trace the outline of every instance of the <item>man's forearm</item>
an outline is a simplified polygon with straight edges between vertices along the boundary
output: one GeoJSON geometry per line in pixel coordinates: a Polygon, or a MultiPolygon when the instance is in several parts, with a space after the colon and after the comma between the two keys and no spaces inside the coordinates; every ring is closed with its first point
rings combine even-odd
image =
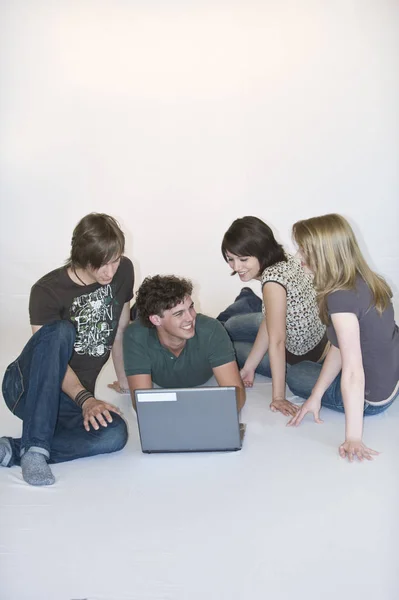
{"type": "Polygon", "coordinates": [[[237,404],[238,412],[240,412],[244,405],[246,400],[246,395],[245,388],[240,386],[236,388],[237,392],[237,404]]]}
{"type": "Polygon", "coordinates": [[[78,394],[86,390],[73,370],[68,364],[67,368],[66,373],[62,382],[62,391],[70,397],[74,401],[78,394]]]}
{"type": "Polygon", "coordinates": [[[121,388],[127,389],[129,388],[127,379],[124,368],[123,352],[123,348],[122,339],[115,339],[112,349],[112,357],[115,370],[118,381],[121,388]]]}
{"type": "Polygon", "coordinates": [[[139,389],[151,389],[153,386],[151,376],[150,374],[139,374],[137,375],[132,375],[128,377],[128,386],[130,390],[133,408],[136,412],[135,391],[139,389]]]}

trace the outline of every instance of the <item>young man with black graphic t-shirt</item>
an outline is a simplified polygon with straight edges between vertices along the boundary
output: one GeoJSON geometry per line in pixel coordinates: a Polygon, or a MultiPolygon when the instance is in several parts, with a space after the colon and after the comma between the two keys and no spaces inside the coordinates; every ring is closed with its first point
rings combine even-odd
{"type": "Polygon", "coordinates": [[[0,464],[8,467],[21,464],[24,480],[33,485],[49,485],[55,482],[49,464],[120,450],[127,442],[127,428],[118,408],[94,397],[95,380],[111,352],[120,388],[128,387],[123,365],[122,336],[129,322],[130,307],[133,291],[134,274],[132,262],[124,256],[124,235],[114,218],[104,214],[90,213],[79,222],[73,233],[70,258],[66,265],[47,274],[32,287],[29,306],[30,318],[33,335],[18,358],[7,368],[3,381],[3,395],[9,409],[23,421],[22,439],[0,438],[0,464]]]}

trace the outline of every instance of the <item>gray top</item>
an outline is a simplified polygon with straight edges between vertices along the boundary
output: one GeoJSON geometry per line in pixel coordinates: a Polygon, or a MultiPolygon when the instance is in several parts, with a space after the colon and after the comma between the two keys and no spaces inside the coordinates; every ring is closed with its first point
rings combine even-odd
{"type": "MultiPolygon", "coordinates": [[[[394,313],[392,304],[380,315],[372,303],[372,296],[369,288],[364,280],[358,277],[355,290],[341,290],[334,292],[328,296],[327,303],[329,314],[340,313],[354,313],[358,318],[360,330],[360,339],[365,379],[365,399],[374,402],[383,401],[391,395],[399,379],[399,329],[394,320],[394,313]]],[[[328,338],[334,346],[338,347],[337,335],[332,324],[328,328],[328,338]]]]}

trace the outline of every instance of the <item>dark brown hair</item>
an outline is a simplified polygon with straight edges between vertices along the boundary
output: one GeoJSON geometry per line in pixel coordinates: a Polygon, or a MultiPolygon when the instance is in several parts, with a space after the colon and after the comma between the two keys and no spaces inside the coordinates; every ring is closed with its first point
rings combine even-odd
{"type": "Polygon", "coordinates": [[[234,221],[225,234],[222,241],[221,250],[224,258],[227,263],[227,251],[235,255],[241,257],[247,257],[252,256],[258,259],[260,266],[260,270],[259,275],[268,267],[282,261],[286,261],[287,259],[282,245],[277,242],[271,229],[268,225],[258,218],[253,216],[245,216],[234,221]]]}
{"type": "Polygon", "coordinates": [[[154,327],[149,318],[152,314],[162,317],[165,310],[170,310],[183,301],[186,297],[191,295],[193,287],[190,280],[171,275],[167,276],[156,275],[156,276],[145,278],[139,289],[136,293],[136,304],[139,317],[142,323],[148,327],[154,327]]]}
{"type": "Polygon", "coordinates": [[[120,257],[124,252],[125,242],[125,238],[117,221],[112,217],[106,214],[96,213],[90,213],[81,219],[74,229],[71,244],[71,253],[66,265],[76,268],[85,268],[88,266],[97,269],[111,260],[120,257]]]}

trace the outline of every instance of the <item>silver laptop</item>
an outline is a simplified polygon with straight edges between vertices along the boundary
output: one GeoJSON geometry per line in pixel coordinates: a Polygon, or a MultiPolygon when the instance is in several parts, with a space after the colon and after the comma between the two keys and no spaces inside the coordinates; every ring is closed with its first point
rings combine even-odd
{"type": "Polygon", "coordinates": [[[142,451],[146,453],[165,452],[233,451],[241,449],[244,429],[240,427],[237,409],[236,391],[235,387],[197,387],[193,388],[170,389],[158,388],[135,391],[136,407],[142,451]]]}

